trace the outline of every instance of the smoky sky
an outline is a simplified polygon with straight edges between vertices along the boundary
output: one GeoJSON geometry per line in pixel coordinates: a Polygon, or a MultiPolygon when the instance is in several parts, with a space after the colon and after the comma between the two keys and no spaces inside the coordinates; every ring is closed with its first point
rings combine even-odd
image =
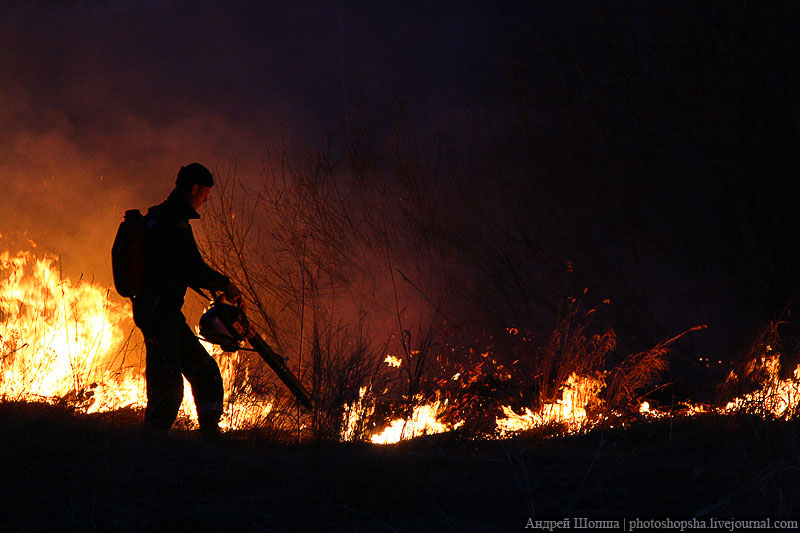
{"type": "Polygon", "coordinates": [[[246,180],[263,164],[268,143],[283,139],[312,144],[324,138],[335,140],[348,110],[357,107],[374,114],[379,128],[382,108],[401,98],[414,127],[424,130],[440,122],[440,116],[486,111],[485,92],[497,67],[497,49],[514,14],[480,2],[397,3],[389,5],[367,2],[298,2],[276,3],[211,1],[123,2],[10,2],[0,9],[0,197],[0,230],[6,246],[18,246],[31,239],[40,250],[60,254],[65,273],[110,283],[109,249],[124,209],[143,208],[163,200],[171,188],[179,166],[197,160],[215,170],[235,163],[246,180]]]}

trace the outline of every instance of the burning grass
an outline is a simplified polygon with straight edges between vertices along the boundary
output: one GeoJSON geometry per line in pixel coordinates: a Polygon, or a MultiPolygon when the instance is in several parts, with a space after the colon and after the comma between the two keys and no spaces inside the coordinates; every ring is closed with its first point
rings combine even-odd
{"type": "MultiPolygon", "coordinates": [[[[800,371],[781,373],[777,326],[770,327],[755,341],[741,378],[733,371],[727,382],[730,399],[721,407],[688,403],[661,410],[640,399],[655,387],[667,366],[671,345],[698,327],[609,365],[608,357],[616,349],[615,331],[592,328],[593,309],[584,312],[579,301],[572,298],[551,334],[543,340],[510,327],[502,337],[459,344],[446,336],[454,331],[443,327],[432,329],[424,346],[413,350],[407,345],[403,358],[386,355],[387,345],[373,346],[366,337],[350,337],[346,329],[315,328],[311,339],[313,388],[318,407],[310,415],[297,411],[288,395],[255,366],[247,353],[225,354],[208,344],[207,348],[219,361],[227,388],[223,427],[229,431],[252,430],[304,440],[322,439],[386,444],[439,433],[455,432],[463,438],[505,438],[531,431],[560,435],[629,424],[637,420],[715,412],[724,413],[746,412],[770,419],[794,420],[800,398],[800,371]],[[740,385],[732,395],[734,382],[740,385]]],[[[5,280],[0,285],[0,368],[2,401],[44,401],[91,413],[141,410],[145,400],[140,355],[132,357],[131,336],[122,332],[130,311],[127,305],[114,303],[108,290],[84,281],[74,283],[57,275],[57,263],[52,257],[36,258],[28,253],[0,255],[5,280]]],[[[190,390],[187,386],[178,428],[195,427],[190,390]]]]}
{"type": "Polygon", "coordinates": [[[83,406],[89,411],[135,403],[136,388],[131,389],[124,385],[126,369],[123,362],[113,372],[111,367],[125,339],[121,325],[130,313],[129,306],[113,303],[107,290],[82,281],[75,284],[59,276],[55,259],[48,256],[40,258],[21,252],[13,256],[7,251],[0,254],[0,270],[5,274],[0,286],[0,368],[2,375],[1,397],[4,401],[30,401],[64,399],[83,406]]]}

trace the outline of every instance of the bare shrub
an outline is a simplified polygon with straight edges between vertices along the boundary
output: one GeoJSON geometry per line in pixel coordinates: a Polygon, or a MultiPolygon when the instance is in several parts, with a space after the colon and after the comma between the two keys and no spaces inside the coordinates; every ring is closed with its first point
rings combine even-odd
{"type": "Polygon", "coordinates": [[[284,145],[269,156],[258,185],[240,178],[234,165],[225,171],[203,227],[210,262],[230,275],[245,292],[254,322],[283,354],[296,354],[297,373],[310,384],[319,407],[313,415],[313,426],[324,436],[336,435],[343,403],[351,402],[380,368],[388,351],[403,356],[404,387],[384,387],[388,393],[412,399],[422,387],[436,333],[431,324],[439,319],[455,270],[443,250],[449,245],[440,232],[443,219],[450,221],[442,208],[447,180],[440,179],[441,160],[429,163],[399,129],[380,154],[363,143],[374,143],[368,138],[348,138],[345,163],[334,164],[325,144],[313,149],[284,145]]]}
{"type": "Polygon", "coordinates": [[[376,393],[385,389],[387,382],[385,367],[382,363],[383,345],[374,345],[361,328],[353,332],[340,323],[335,324],[323,313],[315,314],[311,342],[312,374],[312,394],[316,401],[313,417],[313,426],[318,438],[334,440],[341,439],[347,429],[349,440],[358,440],[366,435],[367,410],[351,416],[344,406],[351,409],[356,405],[374,405],[376,393]],[[354,427],[342,427],[350,421],[354,427]]]}

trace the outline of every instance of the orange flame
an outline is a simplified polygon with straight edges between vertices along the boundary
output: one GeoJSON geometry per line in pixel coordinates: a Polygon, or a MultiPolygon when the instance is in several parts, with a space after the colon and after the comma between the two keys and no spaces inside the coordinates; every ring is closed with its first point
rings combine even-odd
{"type": "Polygon", "coordinates": [[[535,413],[526,407],[523,414],[516,414],[510,406],[501,407],[506,418],[496,418],[497,432],[501,438],[518,432],[557,423],[566,425],[569,432],[575,432],[585,427],[590,422],[587,416],[586,407],[589,403],[599,401],[598,396],[603,386],[602,380],[594,377],[582,376],[572,373],[561,390],[561,398],[554,403],[545,404],[535,413]]]}
{"type": "Polygon", "coordinates": [[[463,425],[463,420],[453,424],[447,424],[441,421],[447,404],[447,400],[441,401],[437,399],[432,402],[415,406],[410,417],[406,419],[399,418],[392,421],[382,432],[373,434],[369,440],[375,444],[389,444],[425,435],[441,433],[457,429],[463,425]]]}
{"type": "Polygon", "coordinates": [[[108,297],[110,292],[83,280],[74,285],[69,279],[61,279],[55,268],[55,258],[47,256],[39,260],[22,251],[13,256],[7,250],[0,255],[0,269],[7,274],[0,284],[0,396],[3,400],[50,401],[66,397],[87,399],[89,409],[111,402],[116,409],[129,401],[134,403],[142,391],[120,390],[112,391],[97,385],[124,379],[125,369],[112,369],[113,359],[118,355],[124,336],[121,324],[130,313],[127,305],[113,304],[108,297]]]}
{"type": "MultiPolygon", "coordinates": [[[[759,360],[750,361],[749,370],[752,370],[759,366],[766,370],[767,378],[760,389],[733,400],[726,405],[724,412],[751,412],[764,416],[769,416],[779,419],[788,419],[797,415],[797,407],[800,402],[800,365],[793,370],[793,377],[782,380],[780,378],[780,354],[771,351],[771,347],[767,346],[768,355],[759,360]]],[[[728,379],[735,379],[736,375],[732,372],[728,379]]]]}
{"type": "MultiPolygon", "coordinates": [[[[109,289],[82,280],[75,283],[58,275],[56,258],[49,256],[39,259],[26,252],[13,255],[6,251],[0,254],[0,268],[5,278],[0,283],[0,400],[57,402],[65,399],[86,413],[106,412],[127,408],[144,408],[146,401],[141,348],[133,358],[126,347],[123,327],[132,328],[130,304],[112,302],[109,289]]],[[[221,425],[225,430],[259,426],[271,411],[273,403],[255,394],[245,372],[245,378],[236,382],[234,375],[242,366],[238,353],[224,356],[218,347],[204,343],[208,351],[219,360],[224,382],[228,387],[221,425]],[[230,389],[236,383],[236,393],[230,389]]],[[[178,417],[188,427],[197,427],[197,420],[190,386],[184,379],[184,399],[178,417]]]]}
{"type": "Polygon", "coordinates": [[[359,436],[361,424],[373,414],[375,409],[374,401],[365,400],[370,387],[361,387],[359,390],[359,397],[351,404],[345,403],[343,407],[343,422],[342,427],[341,440],[347,442],[356,440],[359,436]]]}
{"type": "Polygon", "coordinates": [[[402,364],[402,360],[399,358],[391,355],[387,355],[385,360],[383,361],[386,362],[390,367],[399,368],[402,364]]]}

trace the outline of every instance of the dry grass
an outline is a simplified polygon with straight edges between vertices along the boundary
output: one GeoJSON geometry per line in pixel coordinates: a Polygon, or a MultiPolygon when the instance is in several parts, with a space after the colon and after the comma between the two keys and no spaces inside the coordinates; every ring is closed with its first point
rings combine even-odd
{"type": "Polygon", "coordinates": [[[656,385],[668,368],[668,354],[672,344],[688,333],[705,329],[706,326],[697,326],[670,339],[659,343],[651,349],[638,352],[628,355],[612,371],[605,394],[607,405],[612,408],[617,408],[631,405],[641,392],[656,385]]]}

